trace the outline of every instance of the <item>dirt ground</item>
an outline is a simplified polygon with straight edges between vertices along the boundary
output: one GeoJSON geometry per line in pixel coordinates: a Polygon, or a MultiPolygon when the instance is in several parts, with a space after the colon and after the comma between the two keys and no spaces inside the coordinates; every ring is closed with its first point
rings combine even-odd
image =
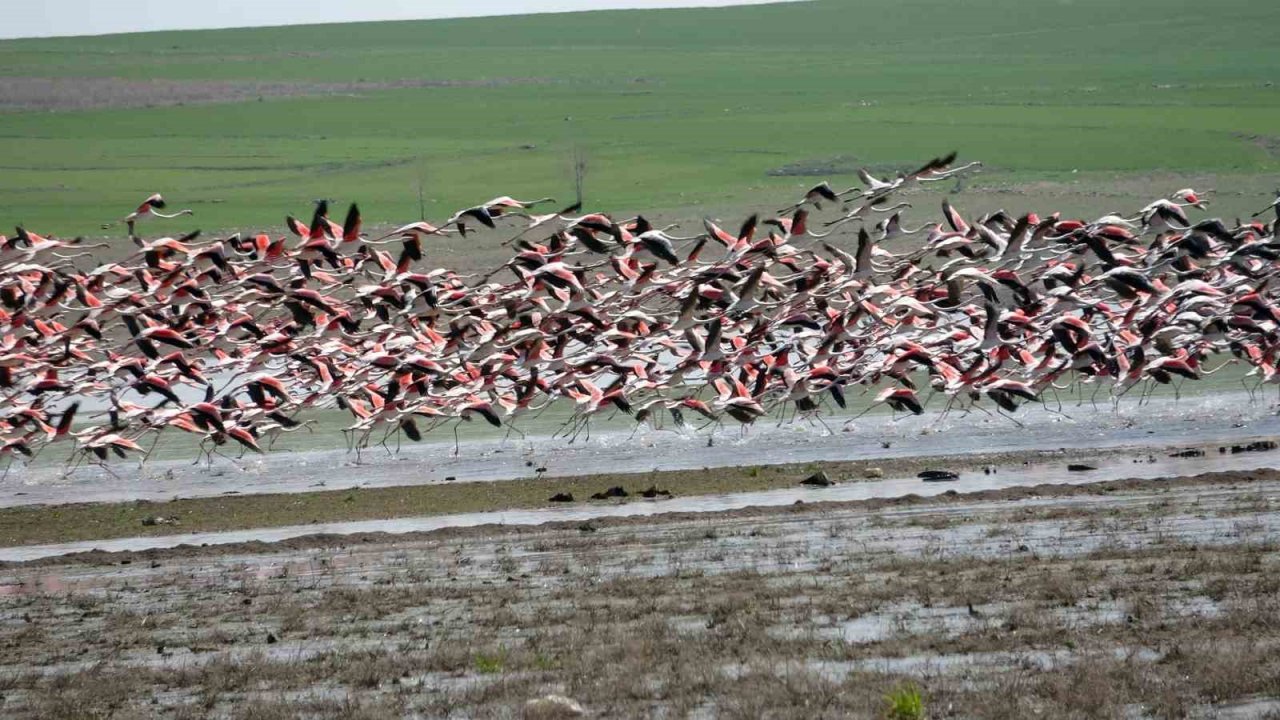
{"type": "Polygon", "coordinates": [[[272,546],[202,548],[60,559],[0,569],[0,713],[7,717],[518,717],[526,700],[555,692],[575,698],[592,717],[884,717],[918,691],[926,717],[1280,717],[1280,473],[1258,472],[1056,489],[1042,488],[840,504],[827,503],[696,516],[662,516],[532,528],[489,527],[405,537],[332,538],[272,546]]]}
{"type": "Polygon", "coordinates": [[[0,111],[71,111],[104,108],[121,108],[250,101],[264,98],[328,95],[342,95],[392,89],[443,87],[464,87],[545,84],[550,81],[533,78],[505,78],[481,81],[445,80],[426,79],[385,82],[358,82],[336,83],[299,82],[214,81],[150,79],[143,80],[111,77],[15,77],[0,77],[0,111]]]}

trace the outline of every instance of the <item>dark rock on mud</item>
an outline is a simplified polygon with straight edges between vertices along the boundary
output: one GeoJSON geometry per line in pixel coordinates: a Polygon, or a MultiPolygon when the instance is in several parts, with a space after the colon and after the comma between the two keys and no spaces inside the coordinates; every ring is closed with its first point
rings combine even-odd
{"type": "Polygon", "coordinates": [[[176,518],[169,518],[161,516],[146,516],[141,521],[142,526],[177,525],[181,525],[180,521],[176,518]]]}
{"type": "Polygon", "coordinates": [[[835,485],[835,482],[829,477],[825,471],[820,471],[802,480],[800,484],[813,487],[829,487],[835,485]]]}
{"type": "Polygon", "coordinates": [[[565,493],[557,493],[549,498],[549,502],[566,503],[574,502],[574,496],[570,493],[565,493]]]}
{"type": "Polygon", "coordinates": [[[1277,442],[1269,440],[1262,440],[1242,445],[1233,445],[1230,449],[1231,454],[1235,454],[1247,452],[1258,452],[1275,450],[1277,447],[1277,442]]]}

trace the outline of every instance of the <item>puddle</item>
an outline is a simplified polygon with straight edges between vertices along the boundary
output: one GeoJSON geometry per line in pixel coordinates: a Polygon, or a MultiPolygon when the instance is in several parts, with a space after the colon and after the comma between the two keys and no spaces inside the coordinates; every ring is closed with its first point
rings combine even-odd
{"type": "Polygon", "coordinates": [[[1264,698],[1259,698],[1252,700],[1197,707],[1192,709],[1189,717],[1217,720],[1253,720],[1259,718],[1268,718],[1280,713],[1280,699],[1264,698]]]}
{"type": "MultiPolygon", "coordinates": [[[[904,603],[885,607],[849,620],[836,621],[831,618],[812,618],[810,625],[785,624],[770,628],[770,635],[782,639],[813,637],[853,644],[865,644],[888,641],[900,637],[925,635],[942,638],[954,638],[969,632],[1004,623],[1015,606],[1008,603],[978,604],[971,610],[967,607],[924,607],[915,603],[904,603]]],[[[1102,601],[1049,610],[1055,619],[1064,626],[1080,627],[1119,623],[1125,621],[1129,614],[1124,602],[1102,601]]],[[[1206,618],[1218,616],[1222,611],[1217,603],[1205,597],[1171,599],[1164,603],[1159,612],[1166,617],[1190,616],[1206,618]]]]}
{"type": "MultiPolygon", "coordinates": [[[[924,654],[901,657],[872,658],[861,661],[822,663],[831,667],[819,669],[841,677],[855,671],[868,671],[889,674],[934,675],[941,673],[954,672],[967,666],[976,665],[1004,667],[1008,668],[1031,667],[1046,671],[1080,661],[1080,654],[1069,650],[1057,651],[987,652],[948,655],[924,654]]],[[[1132,658],[1142,662],[1156,662],[1164,656],[1157,651],[1146,648],[1114,648],[1111,652],[1118,659],[1132,658]]]]}
{"type": "Polygon", "coordinates": [[[898,605],[891,605],[849,620],[831,622],[830,618],[816,618],[813,626],[803,626],[789,625],[772,628],[770,634],[781,639],[813,636],[830,640],[838,640],[851,644],[863,644],[883,641],[902,635],[935,634],[942,638],[958,635],[985,621],[970,616],[967,607],[925,607],[911,602],[898,605]]]}
{"type": "MultiPolygon", "coordinates": [[[[797,663],[779,663],[771,671],[780,676],[796,671],[816,674],[832,682],[841,683],[852,673],[861,672],[929,677],[960,672],[971,667],[1002,668],[1034,667],[1042,671],[1050,670],[1080,661],[1080,654],[1067,650],[1054,651],[980,652],[961,654],[921,654],[898,657],[882,657],[848,661],[826,661],[814,660],[797,663]]],[[[1132,658],[1142,662],[1156,662],[1164,656],[1157,651],[1142,647],[1126,648],[1121,647],[1111,651],[1117,659],[1132,658]]],[[[739,679],[760,671],[760,668],[737,663],[721,666],[721,672],[730,678],[739,679]]]]}

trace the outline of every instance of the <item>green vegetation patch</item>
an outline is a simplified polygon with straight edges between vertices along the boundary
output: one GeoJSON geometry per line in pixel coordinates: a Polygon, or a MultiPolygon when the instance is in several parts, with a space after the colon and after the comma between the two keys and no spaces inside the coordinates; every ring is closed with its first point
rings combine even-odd
{"type": "Polygon", "coordinates": [[[802,189],[815,174],[852,180],[855,167],[893,168],[953,149],[989,164],[973,187],[984,207],[1006,198],[980,195],[1034,180],[1080,182],[1068,194],[1107,193],[1115,180],[1161,174],[1144,198],[1167,194],[1163,178],[1197,173],[1259,179],[1236,187],[1251,197],[1217,203],[1225,212],[1243,209],[1270,190],[1280,166],[1280,53],[1272,29],[1280,19],[1280,5],[1237,0],[1206,5],[1140,0],[901,2],[890,11],[863,0],[820,0],[804,3],[711,9],[601,12],[523,17],[145,34],[0,42],[0,81],[54,103],[52,108],[0,111],[0,222],[58,234],[93,233],[155,190],[196,213],[194,221],[206,230],[280,228],[285,212],[305,212],[315,197],[358,199],[371,219],[394,222],[419,215],[419,187],[431,218],[500,194],[572,194],[568,160],[576,146],[589,155],[588,202],[607,211],[682,209],[689,213],[768,202],[802,189]],[[57,104],[59,97],[84,98],[76,83],[107,93],[92,110],[57,104]],[[58,93],[38,89],[56,80],[58,93]]]}

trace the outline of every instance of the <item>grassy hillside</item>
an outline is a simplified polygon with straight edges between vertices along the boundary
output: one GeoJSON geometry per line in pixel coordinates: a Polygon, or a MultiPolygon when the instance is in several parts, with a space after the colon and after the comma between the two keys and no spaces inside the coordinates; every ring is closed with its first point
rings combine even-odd
{"type": "Polygon", "coordinates": [[[12,101],[0,118],[0,222],[56,233],[99,233],[98,224],[121,216],[145,194],[162,190],[176,206],[195,208],[197,225],[212,229],[278,226],[285,211],[306,212],[312,198],[359,199],[370,217],[408,221],[418,216],[418,184],[423,183],[429,218],[498,194],[570,196],[569,157],[575,144],[589,156],[588,196],[592,206],[617,210],[657,207],[691,212],[742,205],[786,195],[822,176],[850,182],[858,165],[892,168],[951,149],[988,162],[988,171],[958,188],[976,194],[975,205],[1057,197],[1065,207],[1101,204],[1100,212],[1189,184],[1184,177],[1247,193],[1219,201],[1230,212],[1255,204],[1275,185],[1280,163],[1280,75],[1279,5],[1238,0],[1208,4],[1177,0],[975,0],[971,2],[820,0],[806,3],[715,9],[606,12],[481,19],[164,33],[0,42],[0,89],[48,82],[74,96],[80,88],[115,93],[94,109],[28,108],[12,101]],[[165,94],[187,86],[233,101],[176,105],[165,94]]]}

